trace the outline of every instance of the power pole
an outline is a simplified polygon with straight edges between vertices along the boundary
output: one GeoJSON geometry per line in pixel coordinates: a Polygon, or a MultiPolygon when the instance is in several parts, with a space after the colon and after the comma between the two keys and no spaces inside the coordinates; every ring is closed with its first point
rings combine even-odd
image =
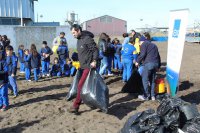
{"type": "Polygon", "coordinates": [[[21,26],[23,26],[23,6],[22,8],[23,5],[22,0],[19,2],[21,2],[20,6],[21,5],[20,7],[21,17],[21,26]]]}

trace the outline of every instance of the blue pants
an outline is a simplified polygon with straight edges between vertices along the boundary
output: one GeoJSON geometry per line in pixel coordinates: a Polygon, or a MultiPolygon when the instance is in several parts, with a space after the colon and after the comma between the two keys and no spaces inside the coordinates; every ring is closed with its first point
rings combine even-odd
{"type": "Polygon", "coordinates": [[[70,70],[70,75],[73,76],[74,76],[76,72],[76,68],[74,67],[73,66],[70,70]]]}
{"type": "Polygon", "coordinates": [[[61,72],[53,72],[52,71],[51,76],[54,76],[61,77],[61,72]]]}
{"type": "Polygon", "coordinates": [[[18,94],[18,89],[16,79],[16,77],[9,76],[8,79],[9,80],[8,87],[14,94],[16,97],[18,94]]]}
{"type": "Polygon", "coordinates": [[[69,70],[64,70],[66,71],[62,74],[65,76],[70,76],[70,68],[69,70]]]}
{"type": "Polygon", "coordinates": [[[25,78],[26,80],[30,80],[31,74],[31,69],[29,68],[25,68],[25,78]]]}
{"type": "Polygon", "coordinates": [[[123,59],[123,69],[124,67],[123,74],[123,81],[128,81],[131,76],[133,67],[133,60],[129,59],[123,59]]]}
{"type": "Polygon", "coordinates": [[[117,69],[122,70],[122,66],[121,59],[120,55],[114,55],[114,69],[117,69]]]}
{"type": "Polygon", "coordinates": [[[142,79],[144,90],[144,96],[146,97],[150,97],[151,95],[151,97],[155,96],[155,83],[156,69],[158,68],[158,64],[156,63],[147,63],[143,65],[145,66],[144,67],[142,73],[142,79]],[[149,89],[149,83],[150,81],[151,89],[151,94],[150,96],[149,89]]]}
{"type": "Polygon", "coordinates": [[[44,75],[49,74],[49,70],[50,62],[48,61],[42,61],[42,74],[44,75]]]}
{"type": "Polygon", "coordinates": [[[108,74],[112,74],[112,69],[111,71],[112,67],[113,56],[109,56],[108,59],[108,67],[107,71],[108,69],[108,74]]]}
{"type": "Polygon", "coordinates": [[[102,75],[104,74],[106,69],[107,69],[108,65],[108,57],[104,56],[102,60],[101,59],[101,64],[99,74],[102,75]]]}
{"type": "Polygon", "coordinates": [[[20,72],[25,72],[25,64],[21,62],[20,63],[20,72]]]}
{"type": "Polygon", "coordinates": [[[39,68],[35,68],[33,69],[34,73],[34,80],[37,81],[38,81],[38,76],[40,73],[40,69],[39,68]]]}
{"type": "Polygon", "coordinates": [[[142,64],[138,69],[139,74],[142,76],[142,74],[144,67],[142,64]]]}
{"type": "Polygon", "coordinates": [[[0,106],[4,106],[3,105],[7,107],[8,105],[9,107],[9,103],[8,92],[8,84],[4,84],[0,89],[0,106]]]}
{"type": "Polygon", "coordinates": [[[64,60],[59,60],[59,61],[61,68],[63,74],[65,70],[64,71],[64,66],[66,63],[66,59],[62,59],[64,60]]]}

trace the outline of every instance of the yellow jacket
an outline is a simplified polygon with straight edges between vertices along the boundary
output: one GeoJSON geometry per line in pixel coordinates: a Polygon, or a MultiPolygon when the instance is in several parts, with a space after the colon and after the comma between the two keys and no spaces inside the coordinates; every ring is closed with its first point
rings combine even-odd
{"type": "Polygon", "coordinates": [[[78,61],[73,61],[72,63],[72,67],[73,66],[78,70],[80,67],[80,62],[78,61]]]}
{"type": "Polygon", "coordinates": [[[139,54],[140,52],[140,47],[139,38],[136,38],[134,46],[136,48],[136,52],[135,50],[133,54],[139,54]]]}

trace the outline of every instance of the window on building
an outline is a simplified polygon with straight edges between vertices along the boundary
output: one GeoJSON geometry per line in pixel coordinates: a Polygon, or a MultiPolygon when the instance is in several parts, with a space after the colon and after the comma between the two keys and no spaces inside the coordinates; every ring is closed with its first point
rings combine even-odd
{"type": "Polygon", "coordinates": [[[100,22],[106,22],[106,17],[101,17],[100,20],[100,22]]]}
{"type": "Polygon", "coordinates": [[[106,16],[100,18],[100,22],[107,23],[111,23],[112,21],[112,17],[106,16]]]}
{"type": "Polygon", "coordinates": [[[110,23],[112,22],[112,18],[108,16],[107,17],[107,22],[110,23]]]}

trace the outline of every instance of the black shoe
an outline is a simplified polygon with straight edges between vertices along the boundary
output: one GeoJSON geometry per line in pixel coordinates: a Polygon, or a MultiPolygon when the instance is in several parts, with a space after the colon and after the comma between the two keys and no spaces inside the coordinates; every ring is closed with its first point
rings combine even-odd
{"type": "Polygon", "coordinates": [[[74,113],[74,114],[78,115],[78,111],[79,109],[78,108],[74,108],[72,105],[67,111],[70,113],[74,113]]]}

